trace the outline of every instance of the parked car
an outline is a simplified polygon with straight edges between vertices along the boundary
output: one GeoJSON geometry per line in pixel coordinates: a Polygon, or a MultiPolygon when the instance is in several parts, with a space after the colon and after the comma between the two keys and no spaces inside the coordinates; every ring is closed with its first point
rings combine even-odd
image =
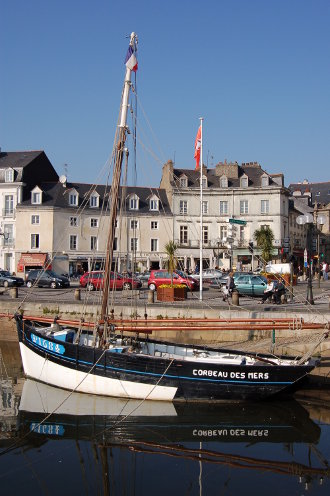
{"type": "Polygon", "coordinates": [[[267,279],[262,276],[251,274],[245,274],[234,278],[235,288],[241,296],[258,296],[260,297],[263,296],[267,285],[267,279]]]}
{"type": "Polygon", "coordinates": [[[29,289],[34,285],[41,287],[49,287],[54,289],[59,288],[63,288],[70,287],[70,281],[67,277],[58,274],[50,270],[36,269],[32,269],[28,274],[26,280],[26,284],[29,289]]]}
{"type": "MultiPolygon", "coordinates": [[[[212,279],[217,279],[222,277],[224,273],[220,270],[216,269],[204,269],[202,273],[202,278],[203,282],[207,282],[205,283],[211,282],[212,279]]],[[[196,274],[191,277],[193,277],[199,281],[200,279],[200,275],[198,274],[196,274]]]]}
{"type": "MultiPolygon", "coordinates": [[[[148,286],[150,290],[156,290],[160,285],[165,284],[171,284],[171,274],[165,269],[161,269],[159,270],[152,270],[148,282],[148,286]]],[[[173,283],[178,284],[183,284],[187,286],[191,291],[199,289],[199,284],[197,280],[196,280],[191,276],[186,275],[182,272],[177,270],[173,272],[173,283]]]]}
{"type": "MultiPolygon", "coordinates": [[[[142,283],[138,279],[131,277],[125,277],[121,274],[112,272],[110,274],[110,281],[109,288],[110,290],[114,289],[118,290],[129,289],[138,289],[142,287],[142,283]]],[[[86,287],[90,291],[98,289],[103,289],[104,285],[104,271],[93,271],[87,272],[81,276],[80,281],[80,287],[86,287]]]]}
{"type": "Polygon", "coordinates": [[[24,279],[20,277],[18,277],[11,275],[9,271],[1,270],[0,273],[0,286],[7,287],[14,287],[23,286],[24,284],[24,279]]]}
{"type": "MultiPolygon", "coordinates": [[[[224,273],[221,278],[215,278],[210,281],[210,283],[209,287],[215,289],[221,289],[224,285],[225,287],[229,276],[229,271],[228,273],[224,273]]],[[[236,278],[242,275],[252,275],[252,271],[251,273],[236,271],[233,276],[234,278],[234,282],[236,278]]]]}

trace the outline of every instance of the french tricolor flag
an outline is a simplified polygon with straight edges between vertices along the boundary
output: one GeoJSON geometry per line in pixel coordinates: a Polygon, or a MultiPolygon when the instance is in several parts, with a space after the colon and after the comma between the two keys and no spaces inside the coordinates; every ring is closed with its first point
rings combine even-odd
{"type": "Polygon", "coordinates": [[[136,72],[138,68],[138,63],[132,46],[130,45],[129,45],[125,60],[126,67],[132,71],[136,72]]]}

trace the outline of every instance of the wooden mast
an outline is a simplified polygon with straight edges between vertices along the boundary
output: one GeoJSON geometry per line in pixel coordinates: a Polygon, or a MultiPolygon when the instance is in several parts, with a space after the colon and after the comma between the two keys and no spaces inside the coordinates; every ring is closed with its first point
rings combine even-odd
{"type": "MultiPolygon", "coordinates": [[[[131,77],[132,69],[128,63],[126,63],[126,71],[121,106],[121,110],[118,139],[116,145],[114,166],[112,182],[109,201],[110,203],[110,210],[109,229],[106,248],[105,263],[104,285],[103,292],[101,310],[101,320],[106,321],[108,313],[108,302],[110,282],[110,277],[113,258],[113,246],[115,235],[115,230],[117,214],[119,191],[123,157],[125,149],[125,145],[127,128],[127,114],[129,103],[129,93],[131,85],[131,77]]],[[[130,47],[134,54],[137,48],[137,35],[133,32],[130,37],[130,47]]]]}

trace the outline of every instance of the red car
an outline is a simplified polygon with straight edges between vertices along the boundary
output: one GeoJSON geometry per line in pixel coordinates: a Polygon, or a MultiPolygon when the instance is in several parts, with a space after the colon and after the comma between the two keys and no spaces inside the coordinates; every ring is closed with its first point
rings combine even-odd
{"type": "MultiPolygon", "coordinates": [[[[165,269],[161,269],[159,270],[152,270],[148,282],[148,286],[150,290],[156,290],[160,285],[165,284],[171,284],[171,274],[165,269]]],[[[193,277],[186,275],[180,271],[173,271],[173,284],[183,284],[187,286],[191,291],[199,289],[199,283],[193,277]]]]}
{"type": "MultiPolygon", "coordinates": [[[[127,289],[138,289],[142,287],[142,284],[139,280],[128,277],[125,277],[118,273],[111,272],[110,277],[110,282],[109,289],[120,289],[118,290],[127,289]]],[[[104,271],[93,271],[91,272],[86,272],[80,279],[80,287],[87,287],[87,289],[91,291],[95,289],[103,289],[104,283],[104,271]]]]}

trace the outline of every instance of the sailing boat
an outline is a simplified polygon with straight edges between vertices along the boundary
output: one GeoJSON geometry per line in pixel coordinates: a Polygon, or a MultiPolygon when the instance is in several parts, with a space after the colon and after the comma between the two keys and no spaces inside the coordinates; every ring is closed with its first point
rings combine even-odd
{"type": "Polygon", "coordinates": [[[24,371],[27,376],[51,385],[74,391],[98,395],[145,400],[180,401],[204,401],[260,399],[297,388],[315,366],[315,361],[308,356],[300,358],[292,357],[280,357],[226,350],[202,346],[181,345],[144,338],[118,335],[109,315],[109,288],[110,274],[113,261],[113,249],[119,191],[127,130],[126,120],[132,73],[137,67],[136,51],[137,47],[137,35],[132,32],[126,62],[126,71],[122,96],[118,138],[115,148],[115,161],[110,194],[111,206],[105,265],[104,287],[99,321],[92,325],[82,320],[75,326],[68,322],[57,320],[47,325],[40,319],[25,318],[21,315],[15,315],[24,371]]]}

